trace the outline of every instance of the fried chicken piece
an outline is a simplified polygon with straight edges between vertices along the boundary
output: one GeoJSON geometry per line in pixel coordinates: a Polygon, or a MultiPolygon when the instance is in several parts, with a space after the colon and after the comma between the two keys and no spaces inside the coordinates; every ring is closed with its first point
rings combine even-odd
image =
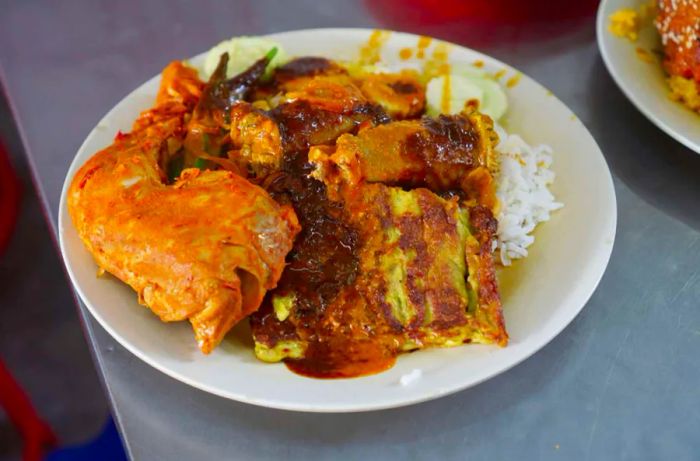
{"type": "Polygon", "coordinates": [[[278,205],[264,190],[227,171],[202,171],[186,168],[173,186],[166,185],[162,159],[179,149],[185,137],[185,120],[199,99],[203,87],[194,70],[176,62],[165,68],[155,108],[143,113],[135,122],[131,133],[118,135],[113,144],[90,158],[74,176],[68,192],[68,208],[79,235],[99,266],[131,286],[138,294],[139,302],[149,308],[164,321],[190,320],[198,345],[204,354],[211,352],[233,325],[258,308],[266,291],[275,287],[284,267],[284,260],[300,227],[292,207],[278,205]]]}
{"type": "Polygon", "coordinates": [[[309,152],[309,161],[317,166],[314,176],[324,182],[329,188],[329,193],[337,195],[342,187],[353,189],[362,183],[381,183],[406,187],[427,187],[436,192],[460,190],[464,197],[493,210],[497,203],[491,170],[497,166],[493,149],[498,140],[491,119],[484,115],[475,113],[470,115],[440,116],[436,119],[425,117],[421,120],[399,121],[360,131],[357,135],[342,135],[336,142],[335,146],[313,146],[309,152]]]}

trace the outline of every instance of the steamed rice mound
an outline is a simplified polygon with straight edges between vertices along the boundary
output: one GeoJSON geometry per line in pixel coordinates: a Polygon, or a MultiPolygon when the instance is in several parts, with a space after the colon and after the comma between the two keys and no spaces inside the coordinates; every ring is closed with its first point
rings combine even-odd
{"type": "Polygon", "coordinates": [[[539,223],[550,220],[550,213],[562,207],[563,203],[557,202],[549,187],[554,181],[555,175],[551,168],[553,160],[551,147],[546,145],[530,146],[520,136],[508,134],[502,127],[495,125],[500,140],[495,150],[499,153],[500,167],[496,177],[497,183],[497,195],[500,205],[500,209],[497,215],[498,222],[497,239],[493,246],[504,266],[510,265],[514,259],[525,258],[529,254],[527,249],[536,239],[532,234],[539,223]]]}

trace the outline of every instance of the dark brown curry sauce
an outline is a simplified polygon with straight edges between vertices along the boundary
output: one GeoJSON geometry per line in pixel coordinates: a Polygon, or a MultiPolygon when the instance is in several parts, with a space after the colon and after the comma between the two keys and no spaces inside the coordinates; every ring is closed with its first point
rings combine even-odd
{"type": "Polygon", "coordinates": [[[263,184],[277,202],[291,204],[296,210],[302,229],[287,259],[288,264],[275,290],[269,294],[262,309],[250,318],[257,341],[273,345],[282,340],[303,340],[307,345],[303,359],[284,361],[292,371],[307,376],[321,378],[353,377],[380,372],[392,366],[396,357],[379,343],[368,340],[357,340],[350,334],[343,334],[336,329],[329,329],[327,321],[343,311],[345,306],[360,300],[353,286],[359,271],[358,251],[360,244],[358,233],[349,223],[342,204],[328,200],[324,184],[309,177],[312,167],[306,160],[306,151],[287,154],[282,169],[263,184]],[[291,293],[295,295],[294,321],[278,321],[271,305],[272,296],[284,296],[291,293]],[[333,303],[341,292],[345,298],[339,303],[333,303]],[[338,312],[327,313],[332,304],[338,312]]]}
{"type": "MultiPolygon", "coordinates": [[[[284,159],[280,170],[263,179],[261,184],[279,203],[292,204],[299,218],[302,230],[287,258],[287,265],[276,289],[268,295],[261,309],[250,318],[257,342],[272,346],[284,340],[302,341],[306,347],[303,359],[285,359],[287,366],[298,374],[320,378],[335,378],[361,376],[382,371],[392,366],[396,355],[381,344],[364,338],[359,339],[344,328],[330,325],[340,318],[353,315],[351,305],[356,306],[361,297],[354,286],[359,272],[358,250],[361,244],[357,230],[349,223],[343,204],[327,199],[325,184],[308,176],[314,168],[307,161],[308,148],[312,145],[328,144],[344,133],[356,132],[363,123],[379,124],[388,122],[389,118],[380,106],[368,103],[358,104],[349,112],[335,112],[315,107],[304,99],[281,104],[266,113],[280,128],[284,159]],[[272,306],[272,297],[293,294],[295,298],[295,305],[289,319],[279,322],[272,306]]],[[[275,94],[278,87],[297,78],[346,73],[343,68],[325,58],[307,57],[293,60],[276,70],[268,92],[275,94]]],[[[353,320],[339,320],[347,325],[353,320]]]]}
{"type": "MultiPolygon", "coordinates": [[[[266,113],[278,125],[282,139],[284,151],[289,153],[305,151],[312,145],[332,144],[340,135],[356,131],[359,126],[366,123],[373,125],[388,123],[390,119],[381,106],[367,102],[356,104],[348,111],[333,111],[314,106],[305,100],[301,99],[280,104],[266,113]]],[[[346,70],[335,63],[324,58],[314,57],[303,57],[295,59],[275,70],[272,79],[263,91],[268,94],[277,94],[284,85],[296,79],[312,77],[322,75],[347,74],[346,70]]]]}
{"type": "Polygon", "coordinates": [[[298,374],[310,377],[330,379],[335,378],[346,378],[364,376],[381,372],[392,367],[396,361],[397,353],[389,351],[381,342],[367,341],[349,341],[345,338],[329,337],[327,341],[317,341],[310,343],[303,359],[284,361],[288,368],[298,374]]]}
{"type": "Polygon", "coordinates": [[[306,152],[288,154],[281,172],[270,183],[266,189],[277,202],[291,204],[297,212],[302,229],[287,259],[288,264],[276,290],[277,294],[283,295],[292,290],[297,293],[297,310],[304,315],[312,317],[322,315],[326,307],[333,299],[341,287],[350,285],[354,282],[358,272],[359,263],[357,255],[358,239],[357,233],[346,221],[342,204],[330,201],[326,196],[325,186],[321,182],[307,176],[312,172],[312,166],[305,161],[306,152]]]}
{"type": "Polygon", "coordinates": [[[441,191],[459,188],[464,177],[476,166],[478,161],[476,155],[479,145],[479,136],[469,119],[463,117],[441,115],[437,118],[423,117],[421,121],[421,129],[412,134],[406,141],[403,154],[408,158],[417,158],[425,167],[423,178],[414,178],[416,185],[424,185],[435,191],[441,191]]]}

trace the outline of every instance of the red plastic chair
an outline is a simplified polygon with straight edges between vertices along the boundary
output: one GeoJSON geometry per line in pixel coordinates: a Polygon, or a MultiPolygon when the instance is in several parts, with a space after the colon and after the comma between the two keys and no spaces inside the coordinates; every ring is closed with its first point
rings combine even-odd
{"type": "Polygon", "coordinates": [[[0,255],[2,255],[10,239],[16,221],[19,208],[20,196],[20,187],[19,182],[9,161],[7,150],[0,139],[0,255]]]}
{"type": "MultiPolygon", "coordinates": [[[[6,412],[10,420],[20,433],[24,441],[23,454],[23,461],[40,461],[43,457],[46,450],[56,445],[57,439],[50,427],[38,415],[27,395],[14,378],[0,359],[0,405],[6,412]]],[[[7,151],[0,139],[0,258],[8,244],[16,223],[21,194],[19,182],[9,161],[7,151]]]]}

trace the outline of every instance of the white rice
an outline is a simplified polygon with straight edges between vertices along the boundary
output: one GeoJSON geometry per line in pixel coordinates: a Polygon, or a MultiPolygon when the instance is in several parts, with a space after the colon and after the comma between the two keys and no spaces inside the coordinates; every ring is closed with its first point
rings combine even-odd
{"type": "Polygon", "coordinates": [[[496,149],[500,156],[500,170],[497,176],[497,196],[500,202],[500,209],[497,217],[498,221],[497,241],[493,244],[502,264],[506,266],[510,265],[514,259],[525,258],[528,254],[527,248],[536,240],[532,234],[539,222],[549,221],[551,212],[562,207],[562,203],[557,202],[549,189],[556,175],[550,168],[553,160],[551,148],[547,145],[529,146],[519,135],[510,135],[501,127],[497,125],[496,130],[500,139],[496,149]]]}

